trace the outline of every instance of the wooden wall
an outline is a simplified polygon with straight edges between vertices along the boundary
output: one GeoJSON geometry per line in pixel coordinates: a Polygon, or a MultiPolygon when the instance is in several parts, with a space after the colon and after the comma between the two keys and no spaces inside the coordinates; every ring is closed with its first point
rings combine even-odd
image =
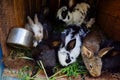
{"type": "Polygon", "coordinates": [[[120,0],[99,0],[98,11],[97,22],[98,24],[105,33],[111,38],[115,40],[116,40],[120,41],[120,0]]]}

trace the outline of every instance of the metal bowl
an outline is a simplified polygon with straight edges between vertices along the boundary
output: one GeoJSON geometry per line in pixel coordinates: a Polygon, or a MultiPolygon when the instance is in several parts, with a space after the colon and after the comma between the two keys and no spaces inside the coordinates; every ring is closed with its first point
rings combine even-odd
{"type": "Polygon", "coordinates": [[[23,28],[13,28],[10,32],[8,37],[7,40],[7,44],[13,47],[20,48],[31,48],[33,44],[33,33],[30,31],[23,28]]]}

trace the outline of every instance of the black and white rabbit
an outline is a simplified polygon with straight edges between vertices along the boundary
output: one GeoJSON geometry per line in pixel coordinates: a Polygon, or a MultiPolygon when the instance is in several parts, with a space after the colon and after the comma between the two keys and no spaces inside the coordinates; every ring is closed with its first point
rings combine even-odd
{"type": "Polygon", "coordinates": [[[67,26],[69,27],[65,29],[61,34],[62,41],[60,47],[58,51],[58,57],[59,61],[62,66],[68,66],[70,64],[74,63],[79,55],[81,51],[82,39],[86,34],[86,33],[82,28],[75,26],[67,26]]]}
{"type": "Polygon", "coordinates": [[[63,6],[58,10],[57,15],[57,19],[59,19],[59,20],[64,22],[65,24],[70,25],[75,25],[79,26],[84,23],[84,25],[85,23],[88,28],[91,27],[92,23],[93,25],[95,21],[95,14],[96,12],[94,8],[93,10],[93,7],[87,3],[85,2],[79,2],[81,3],[77,3],[73,9],[72,8],[72,12],[67,6],[63,6]]]}

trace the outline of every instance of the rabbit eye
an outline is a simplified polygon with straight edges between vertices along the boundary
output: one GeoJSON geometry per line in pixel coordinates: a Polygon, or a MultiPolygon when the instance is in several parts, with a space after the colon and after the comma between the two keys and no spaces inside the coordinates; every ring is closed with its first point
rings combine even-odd
{"type": "Polygon", "coordinates": [[[88,65],[91,67],[89,68],[92,68],[92,64],[88,65]]]}
{"type": "Polygon", "coordinates": [[[80,18],[83,19],[82,15],[80,18]]]}
{"type": "Polygon", "coordinates": [[[39,32],[41,33],[41,29],[39,32]]]}
{"type": "Polygon", "coordinates": [[[71,59],[74,59],[74,57],[71,57],[71,59]]]}
{"type": "Polygon", "coordinates": [[[79,11],[79,9],[75,9],[78,11],[79,11]]]}

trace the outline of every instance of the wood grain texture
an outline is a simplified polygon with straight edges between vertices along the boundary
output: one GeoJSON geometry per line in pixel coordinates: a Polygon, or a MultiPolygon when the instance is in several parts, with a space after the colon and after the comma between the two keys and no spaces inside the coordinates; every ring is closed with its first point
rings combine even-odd
{"type": "Polygon", "coordinates": [[[120,41],[120,36],[119,38],[120,32],[120,0],[99,0],[98,10],[97,23],[101,28],[108,36],[114,40],[116,40],[120,41]]]}
{"type": "Polygon", "coordinates": [[[24,12],[24,6],[19,5],[22,4],[23,4],[23,0],[10,0],[6,1],[7,0],[1,0],[0,5],[1,5],[0,10],[1,11],[0,18],[0,25],[2,32],[2,37],[1,35],[2,39],[1,37],[2,40],[1,40],[3,52],[3,56],[6,56],[4,57],[8,56],[9,51],[6,45],[6,41],[9,31],[12,27],[22,27],[25,22],[25,18],[23,17],[25,17],[24,12]],[[16,2],[17,1],[19,2],[19,4],[16,2]]]}

